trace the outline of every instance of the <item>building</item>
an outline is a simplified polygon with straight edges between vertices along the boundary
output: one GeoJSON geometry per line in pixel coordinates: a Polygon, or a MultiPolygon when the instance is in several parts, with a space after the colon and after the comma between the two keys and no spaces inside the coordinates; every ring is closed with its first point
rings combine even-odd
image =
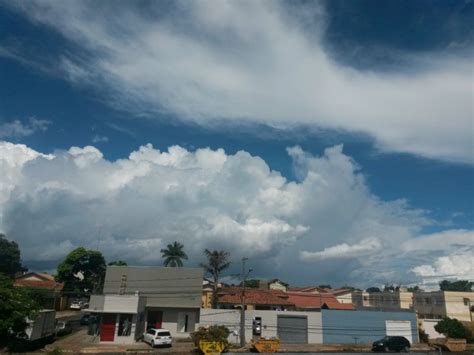
{"type": "MultiPolygon", "coordinates": [[[[245,337],[248,342],[254,335],[254,321],[258,320],[261,327],[261,332],[258,336],[269,338],[276,337],[284,344],[294,343],[299,344],[325,344],[370,343],[387,335],[397,335],[404,336],[413,343],[418,342],[416,315],[413,311],[400,311],[394,312],[372,311],[334,310],[323,309],[319,311],[289,311],[249,310],[245,311],[245,337]]],[[[200,326],[224,325],[230,329],[229,342],[239,343],[240,323],[240,310],[202,310],[200,326]]]]}
{"type": "Polygon", "coordinates": [[[437,291],[431,292],[418,292],[414,293],[414,307],[419,319],[440,319],[446,317],[455,318],[461,321],[465,321],[472,322],[474,318],[474,292],[437,291]]]}
{"type": "Polygon", "coordinates": [[[305,292],[287,292],[288,297],[288,301],[294,304],[295,310],[306,311],[319,311],[323,309],[354,310],[355,309],[353,305],[349,303],[340,303],[334,295],[329,293],[322,293],[318,294],[305,292]]]}
{"type": "Polygon", "coordinates": [[[415,312],[411,311],[382,311],[360,310],[355,311],[335,310],[326,310],[322,309],[322,325],[323,343],[329,344],[336,343],[342,344],[349,343],[371,343],[386,336],[403,336],[413,343],[418,342],[417,318],[415,312]]]}
{"type": "Polygon", "coordinates": [[[41,293],[42,298],[45,302],[41,306],[46,309],[63,310],[67,307],[67,303],[68,297],[63,294],[63,290],[64,284],[56,281],[54,276],[46,273],[34,272],[29,272],[15,277],[14,286],[34,289],[41,293]]]}
{"type": "MultiPolygon", "coordinates": [[[[248,310],[286,310],[294,308],[294,304],[288,301],[288,295],[284,292],[279,290],[275,290],[255,288],[245,288],[245,308],[248,310]]],[[[243,288],[239,287],[228,287],[219,289],[218,296],[219,308],[231,309],[241,307],[242,301],[243,288]]]]}
{"type": "Polygon", "coordinates": [[[358,308],[370,308],[380,310],[398,310],[402,309],[408,310],[413,309],[413,293],[405,290],[407,289],[401,289],[398,291],[391,291],[375,292],[369,293],[365,291],[352,291],[352,303],[358,308]]]}
{"type": "Polygon", "coordinates": [[[202,290],[203,270],[199,268],[138,267],[116,266],[108,266],[104,284],[103,294],[91,296],[89,309],[92,313],[100,315],[100,341],[127,344],[134,343],[148,328],[167,328],[175,338],[188,337],[199,321],[202,298],[202,290]]]}
{"type": "Polygon", "coordinates": [[[352,294],[353,290],[351,289],[345,288],[341,288],[339,289],[335,289],[328,291],[333,295],[334,295],[339,303],[349,304],[353,304],[352,294]]]}

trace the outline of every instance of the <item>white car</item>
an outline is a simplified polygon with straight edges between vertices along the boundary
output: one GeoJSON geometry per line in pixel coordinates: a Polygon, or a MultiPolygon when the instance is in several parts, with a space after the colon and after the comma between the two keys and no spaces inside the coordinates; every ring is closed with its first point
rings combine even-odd
{"type": "Polygon", "coordinates": [[[167,345],[171,346],[172,344],[172,337],[170,331],[165,329],[159,329],[151,328],[145,333],[143,337],[143,341],[149,344],[153,347],[161,345],[167,345]]]}
{"type": "Polygon", "coordinates": [[[72,310],[80,310],[88,307],[88,303],[83,301],[76,301],[72,302],[69,308],[72,310]]]}

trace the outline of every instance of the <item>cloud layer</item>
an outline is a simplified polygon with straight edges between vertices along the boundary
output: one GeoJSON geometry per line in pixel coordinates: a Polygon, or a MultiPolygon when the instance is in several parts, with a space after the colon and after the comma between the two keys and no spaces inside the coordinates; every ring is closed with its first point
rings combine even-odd
{"type": "MultiPolygon", "coordinates": [[[[422,227],[431,223],[424,212],[409,207],[404,200],[383,201],[370,192],[357,164],[342,151],[342,145],[329,148],[320,156],[313,156],[296,147],[288,149],[299,181],[289,181],[268,167],[264,160],[242,151],[230,156],[222,150],[199,149],[192,152],[178,146],[172,146],[166,151],[159,151],[148,144],[131,153],[128,158],[109,162],[98,149],[92,146],[72,147],[67,151],[58,151],[53,155],[43,155],[23,145],[0,142],[0,166],[4,172],[0,177],[0,229],[19,243],[26,261],[57,261],[76,246],[101,249],[108,259],[126,259],[133,264],[161,264],[159,249],[175,239],[183,243],[195,265],[201,260],[203,248],[230,250],[234,261],[245,255],[249,257],[257,276],[284,276],[303,283],[331,280],[338,282],[391,282],[391,275],[407,274],[403,281],[409,282],[428,275],[409,269],[422,265],[430,253],[429,249],[420,254],[414,238],[429,238],[440,247],[432,251],[436,255],[449,257],[453,250],[446,247],[449,233],[461,233],[447,230],[445,239],[438,236],[417,236],[422,227]],[[447,254],[439,255],[443,247],[447,254]]],[[[459,236],[456,243],[469,243],[472,232],[464,231],[465,237],[459,236]]],[[[473,257],[472,242],[463,248],[464,258],[473,257]]],[[[472,271],[461,269],[463,278],[472,271]]]]}
{"type": "Polygon", "coordinates": [[[293,5],[271,1],[220,1],[176,2],[169,8],[154,4],[144,9],[129,3],[119,7],[103,1],[99,7],[95,1],[8,2],[37,24],[50,26],[84,51],[86,55],[63,53],[58,60],[66,77],[76,84],[94,86],[106,96],[110,103],[140,115],[152,116],[164,112],[208,126],[217,120],[237,124],[242,121],[261,122],[282,127],[295,124],[305,124],[371,135],[381,150],[411,153],[431,158],[473,163],[472,59],[449,57],[440,53],[432,53],[432,58],[419,54],[406,54],[416,64],[399,72],[363,71],[341,65],[333,59],[323,44],[326,18],[322,4],[293,5]]]}
{"type": "Polygon", "coordinates": [[[0,123],[0,138],[20,138],[24,137],[29,136],[37,132],[42,132],[46,131],[51,123],[50,121],[38,119],[34,117],[30,117],[26,123],[20,120],[15,120],[3,123],[0,123]]]}

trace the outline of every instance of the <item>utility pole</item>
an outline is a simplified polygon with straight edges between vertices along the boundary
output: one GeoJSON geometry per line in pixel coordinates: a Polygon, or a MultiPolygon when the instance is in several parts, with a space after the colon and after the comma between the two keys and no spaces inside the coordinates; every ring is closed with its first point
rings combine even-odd
{"type": "Polygon", "coordinates": [[[242,260],[241,280],[242,284],[241,305],[240,326],[240,344],[242,348],[246,345],[245,332],[245,286],[246,278],[248,274],[246,272],[245,264],[248,259],[248,258],[243,257],[242,260]]]}

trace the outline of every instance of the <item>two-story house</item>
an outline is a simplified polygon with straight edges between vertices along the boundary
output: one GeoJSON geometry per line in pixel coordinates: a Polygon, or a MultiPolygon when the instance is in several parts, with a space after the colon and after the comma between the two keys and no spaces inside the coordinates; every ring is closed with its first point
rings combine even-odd
{"type": "Polygon", "coordinates": [[[203,269],[199,268],[143,267],[108,266],[102,295],[91,295],[89,308],[91,312],[100,316],[100,341],[127,344],[135,342],[148,328],[167,328],[175,338],[186,337],[195,330],[195,325],[199,323],[202,292],[203,269]]]}

